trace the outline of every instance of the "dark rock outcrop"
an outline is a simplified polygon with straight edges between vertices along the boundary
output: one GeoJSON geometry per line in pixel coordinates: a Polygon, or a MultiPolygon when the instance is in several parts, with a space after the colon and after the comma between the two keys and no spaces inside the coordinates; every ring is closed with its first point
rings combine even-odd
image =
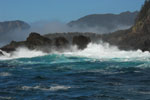
{"type": "Polygon", "coordinates": [[[3,56],[4,55],[0,50],[0,56],[3,56]]]}
{"type": "MultiPolygon", "coordinates": [[[[19,42],[13,41],[9,44],[1,48],[0,49],[4,51],[10,53],[8,52],[12,52],[14,51],[19,47],[26,47],[31,50],[40,50],[44,52],[51,52],[53,50],[61,51],[70,47],[70,45],[77,45],[79,49],[83,49],[86,48],[87,44],[92,41],[91,40],[89,37],[81,35],[77,36],[73,36],[71,40],[73,41],[69,41],[64,37],[58,36],[54,38],[55,34],[53,37],[53,38],[48,37],[40,35],[40,34],[33,32],[32,32],[26,40],[27,41],[23,41],[19,42]]],[[[68,35],[69,37],[69,34],[68,35]]]]}
{"type": "Polygon", "coordinates": [[[54,45],[59,48],[63,48],[68,47],[66,46],[70,43],[69,42],[66,38],[62,37],[58,37],[54,39],[55,41],[54,45]]]}
{"type": "Polygon", "coordinates": [[[72,45],[73,43],[73,45],[77,45],[79,49],[83,49],[87,47],[87,46],[91,41],[92,40],[88,37],[86,37],[82,35],[78,36],[73,37],[72,45]]]}
{"type": "Polygon", "coordinates": [[[40,35],[40,34],[33,32],[29,35],[29,36],[25,42],[27,48],[28,47],[30,49],[39,49],[37,50],[43,49],[43,51],[46,46],[46,48],[50,48],[52,43],[53,42],[49,39],[40,35]],[[41,47],[42,47],[42,48],[41,49],[41,47]]]}
{"type": "Polygon", "coordinates": [[[33,50],[34,49],[43,51],[48,52],[49,49],[47,48],[51,48],[51,43],[53,42],[49,39],[40,35],[41,34],[35,33],[31,33],[27,39],[28,40],[19,42],[13,41],[9,44],[1,48],[1,50],[8,52],[13,52],[14,51],[19,47],[27,47],[29,49],[33,50]]]}
{"type": "Polygon", "coordinates": [[[22,47],[26,46],[26,45],[24,41],[20,42],[12,41],[11,43],[1,48],[0,49],[4,51],[9,53],[15,51],[17,49],[15,48],[22,47]]]}

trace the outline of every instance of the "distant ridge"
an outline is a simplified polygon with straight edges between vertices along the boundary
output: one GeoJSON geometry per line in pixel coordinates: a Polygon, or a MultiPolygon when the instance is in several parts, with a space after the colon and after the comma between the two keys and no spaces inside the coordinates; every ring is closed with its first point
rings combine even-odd
{"type": "Polygon", "coordinates": [[[0,34],[5,34],[6,33],[15,31],[16,29],[21,30],[29,29],[30,27],[30,25],[23,21],[17,20],[13,21],[8,21],[0,22],[0,34]]]}
{"type": "Polygon", "coordinates": [[[96,27],[100,29],[102,28],[106,28],[104,29],[111,31],[109,32],[119,29],[119,27],[126,26],[132,26],[134,23],[136,16],[137,18],[138,12],[138,11],[133,12],[127,11],[128,12],[123,12],[119,14],[96,14],[88,15],[77,20],[69,22],[68,24],[70,27],[74,27],[83,28],[81,29],[85,28],[85,29],[90,27],[90,28],[94,27],[92,28],[96,27]]]}

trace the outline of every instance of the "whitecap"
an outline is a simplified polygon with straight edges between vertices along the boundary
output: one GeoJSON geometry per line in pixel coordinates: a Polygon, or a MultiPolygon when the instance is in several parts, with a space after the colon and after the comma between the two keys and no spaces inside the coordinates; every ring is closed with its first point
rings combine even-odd
{"type": "Polygon", "coordinates": [[[7,77],[5,76],[9,76],[13,75],[7,72],[2,72],[1,71],[0,76],[7,77]]]}
{"type": "Polygon", "coordinates": [[[22,86],[21,89],[24,90],[28,91],[29,90],[33,90],[31,89],[36,90],[49,91],[56,91],[63,90],[67,90],[71,88],[70,86],[58,85],[54,86],[52,86],[47,88],[39,86],[22,86]]]}
{"type": "Polygon", "coordinates": [[[12,97],[4,97],[0,96],[0,100],[12,100],[12,97]]]}
{"type": "Polygon", "coordinates": [[[67,90],[72,87],[68,86],[61,86],[57,85],[59,86],[54,86],[50,87],[50,90],[53,91],[63,90],[67,90]]]}

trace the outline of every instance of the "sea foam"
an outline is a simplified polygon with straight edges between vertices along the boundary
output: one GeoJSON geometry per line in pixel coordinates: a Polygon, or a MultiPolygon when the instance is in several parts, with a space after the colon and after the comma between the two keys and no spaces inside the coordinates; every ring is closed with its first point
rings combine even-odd
{"type": "Polygon", "coordinates": [[[49,54],[45,53],[44,53],[41,51],[34,50],[30,50],[26,48],[18,48],[15,52],[14,51],[11,55],[7,53],[6,54],[5,52],[6,56],[2,56],[1,55],[0,60],[12,59],[21,58],[29,58],[39,56],[43,56],[52,54],[56,54],[69,56],[84,57],[100,59],[105,59],[118,58],[129,59],[140,58],[145,59],[150,58],[150,53],[148,51],[144,52],[143,52],[140,50],[133,51],[131,50],[132,51],[119,50],[116,46],[112,46],[107,43],[100,42],[99,44],[92,43],[88,44],[87,48],[86,48],[83,50],[78,50],[76,46],[73,46],[69,49],[71,50],[66,50],[63,52],[58,52],[54,50],[54,51],[49,54]]]}
{"type": "Polygon", "coordinates": [[[71,88],[70,86],[58,85],[54,86],[52,86],[47,88],[39,86],[22,86],[21,89],[24,90],[28,91],[29,90],[35,90],[48,91],[56,91],[63,90],[67,90],[71,88]]]}
{"type": "Polygon", "coordinates": [[[144,52],[143,52],[140,50],[135,51],[131,51],[119,50],[116,46],[112,46],[108,44],[110,43],[106,43],[100,42],[102,43],[96,44],[90,43],[87,47],[86,49],[82,50],[78,50],[71,52],[65,52],[62,54],[76,56],[86,57],[93,58],[101,59],[105,58],[103,59],[107,58],[105,59],[110,58],[127,58],[125,59],[132,58],[150,58],[150,53],[148,51],[144,52]]]}
{"type": "Polygon", "coordinates": [[[0,72],[0,76],[4,76],[2,77],[9,76],[13,75],[7,72],[0,72]]]}
{"type": "Polygon", "coordinates": [[[5,52],[3,52],[4,54],[4,56],[2,56],[1,55],[0,60],[7,60],[11,59],[24,58],[29,58],[39,56],[43,56],[47,54],[41,51],[34,50],[30,50],[27,48],[23,47],[21,48],[16,48],[18,49],[10,54],[5,52]]]}

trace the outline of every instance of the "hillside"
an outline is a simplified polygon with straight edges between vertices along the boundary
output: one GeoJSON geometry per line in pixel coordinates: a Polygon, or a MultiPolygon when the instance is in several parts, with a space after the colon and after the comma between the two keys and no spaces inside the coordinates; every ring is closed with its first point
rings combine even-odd
{"type": "Polygon", "coordinates": [[[17,20],[15,21],[10,21],[0,22],[0,46],[2,46],[8,43],[13,40],[23,40],[21,39],[25,36],[23,32],[24,31],[30,28],[30,25],[23,21],[17,20]]]}
{"type": "Polygon", "coordinates": [[[30,27],[30,25],[25,22],[18,20],[14,21],[10,21],[0,22],[0,34],[5,34],[6,33],[15,31],[17,29],[22,30],[31,28],[30,27]]]}
{"type": "Polygon", "coordinates": [[[94,28],[98,29],[100,31],[105,30],[104,33],[105,31],[108,32],[116,31],[116,30],[128,28],[133,25],[136,17],[138,13],[137,11],[133,12],[126,11],[128,12],[124,12],[119,14],[96,14],[88,15],[77,20],[69,22],[68,25],[71,27],[75,27],[83,29],[94,28]]]}
{"type": "Polygon", "coordinates": [[[108,35],[103,35],[103,40],[107,42],[108,42],[113,45],[117,45],[120,49],[126,49],[131,50],[129,49],[135,50],[140,49],[144,51],[150,51],[150,0],[146,0],[145,3],[142,8],[136,19],[136,21],[134,25],[134,26],[127,30],[118,31],[110,34],[108,35]]]}

